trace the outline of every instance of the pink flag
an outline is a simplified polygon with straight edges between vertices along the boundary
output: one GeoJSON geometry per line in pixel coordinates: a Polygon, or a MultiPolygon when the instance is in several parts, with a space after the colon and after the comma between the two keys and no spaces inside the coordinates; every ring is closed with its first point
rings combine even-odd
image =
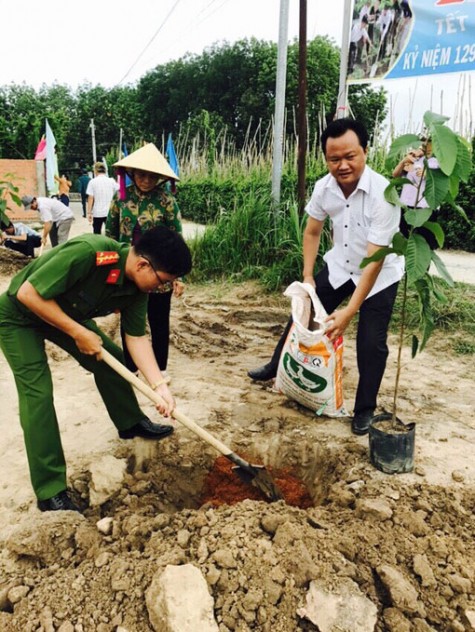
{"type": "Polygon", "coordinates": [[[44,135],[43,135],[37,147],[34,159],[37,160],[44,160],[46,157],[46,139],[44,135]]]}

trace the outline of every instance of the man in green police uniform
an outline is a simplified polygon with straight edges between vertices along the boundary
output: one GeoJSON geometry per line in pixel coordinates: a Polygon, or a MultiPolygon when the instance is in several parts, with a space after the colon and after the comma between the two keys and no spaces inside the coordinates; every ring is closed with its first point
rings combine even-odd
{"type": "Polygon", "coordinates": [[[172,426],[152,423],[141,410],[131,386],[104,362],[96,360],[102,346],[123,362],[123,352],[98,327],[92,319],[120,310],[130,353],[143,376],[164,400],[164,405],[156,408],[168,417],[176,404],[156,362],[146,331],[147,295],[191,270],[191,254],[181,235],[163,226],[145,232],[134,247],[97,235],[85,235],[71,240],[47,252],[27,266],[13,278],[6,293],[0,296],[0,345],[14,374],[19,397],[20,419],[23,430],[32,483],[40,510],[78,510],[68,495],[66,481],[66,468],[54,405],[52,381],[45,350],[45,340],[50,340],[71,354],[84,368],[92,373],[107,410],[122,439],[137,437],[160,439],[174,432],[172,426]]]}

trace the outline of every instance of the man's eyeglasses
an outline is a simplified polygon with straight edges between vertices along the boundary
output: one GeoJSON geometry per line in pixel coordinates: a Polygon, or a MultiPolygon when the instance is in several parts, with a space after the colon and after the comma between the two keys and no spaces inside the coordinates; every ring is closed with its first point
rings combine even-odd
{"type": "Polygon", "coordinates": [[[158,282],[158,287],[153,291],[159,293],[165,293],[171,291],[173,288],[173,282],[169,280],[163,280],[155,269],[148,257],[144,256],[145,255],[140,255],[149,265],[153,271],[155,275],[158,282]]]}

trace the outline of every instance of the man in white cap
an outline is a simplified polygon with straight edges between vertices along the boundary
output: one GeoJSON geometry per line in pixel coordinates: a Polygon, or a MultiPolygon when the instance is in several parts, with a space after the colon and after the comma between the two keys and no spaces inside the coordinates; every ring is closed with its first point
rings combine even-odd
{"type": "Polygon", "coordinates": [[[24,195],[21,200],[25,210],[37,210],[40,214],[40,218],[43,223],[43,227],[42,244],[45,245],[49,234],[52,247],[65,242],[68,240],[71,225],[74,220],[74,216],[72,210],[60,201],[54,198],[36,197],[29,195],[24,195]]]}

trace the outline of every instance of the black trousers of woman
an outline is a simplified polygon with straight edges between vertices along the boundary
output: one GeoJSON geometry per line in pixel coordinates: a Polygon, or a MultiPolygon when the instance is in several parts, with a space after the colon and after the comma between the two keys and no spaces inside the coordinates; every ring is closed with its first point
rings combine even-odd
{"type": "MultiPolygon", "coordinates": [[[[160,370],[166,370],[167,366],[169,349],[170,314],[172,291],[162,293],[150,293],[148,299],[148,319],[153,350],[160,370]]],[[[136,372],[137,368],[130,355],[127,349],[123,328],[121,327],[122,344],[127,368],[132,372],[136,372]]]]}
{"type": "MultiPolygon", "coordinates": [[[[375,409],[377,404],[377,397],[385,369],[388,354],[387,333],[397,292],[398,283],[395,283],[365,300],[360,307],[356,341],[357,347],[357,362],[359,374],[359,379],[355,401],[354,411],[355,415],[361,412],[375,409]]],[[[329,273],[326,265],[315,277],[316,285],[316,293],[327,313],[331,314],[344,300],[353,294],[355,286],[351,279],[335,290],[329,282],[329,273]]],[[[277,367],[281,353],[292,323],[291,317],[274,351],[271,361],[277,367]]]]}

